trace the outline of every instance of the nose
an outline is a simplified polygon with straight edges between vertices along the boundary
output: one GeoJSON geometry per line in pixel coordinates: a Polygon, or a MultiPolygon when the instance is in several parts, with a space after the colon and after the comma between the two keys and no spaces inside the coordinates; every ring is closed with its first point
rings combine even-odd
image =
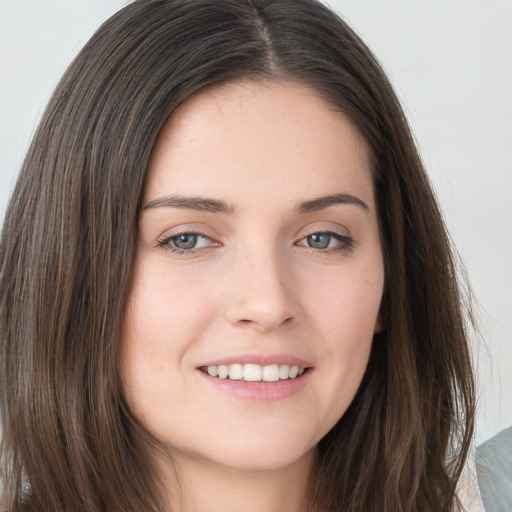
{"type": "Polygon", "coordinates": [[[251,255],[241,254],[233,264],[232,268],[229,299],[225,306],[226,318],[233,325],[253,329],[259,332],[267,332],[297,323],[301,313],[301,308],[298,296],[297,281],[293,277],[289,264],[282,260],[276,251],[271,253],[252,252],[251,255]]]}

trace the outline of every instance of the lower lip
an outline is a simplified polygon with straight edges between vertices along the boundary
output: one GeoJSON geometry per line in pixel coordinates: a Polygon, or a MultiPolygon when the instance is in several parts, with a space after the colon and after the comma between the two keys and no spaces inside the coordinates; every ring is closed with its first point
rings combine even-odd
{"type": "Polygon", "coordinates": [[[238,380],[222,379],[210,376],[205,372],[198,370],[200,374],[206,381],[210,385],[219,392],[234,396],[241,399],[265,402],[269,402],[281,400],[288,398],[300,392],[306,385],[312,373],[312,368],[308,368],[301,377],[273,382],[258,381],[260,382],[247,382],[243,380],[238,380]]]}

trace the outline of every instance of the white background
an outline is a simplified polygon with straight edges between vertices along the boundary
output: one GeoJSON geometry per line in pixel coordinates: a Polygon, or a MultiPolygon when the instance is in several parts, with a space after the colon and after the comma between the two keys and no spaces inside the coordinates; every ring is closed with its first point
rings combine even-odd
{"type": "MultiPolygon", "coordinates": [[[[512,0],[331,0],[330,4],[350,23],[374,51],[389,74],[405,107],[438,196],[450,231],[467,269],[479,304],[477,313],[482,336],[474,341],[479,377],[480,396],[477,435],[477,444],[512,423],[512,191],[512,0]]],[[[0,220],[3,215],[19,167],[43,109],[60,76],[73,57],[102,21],[125,4],[125,0],[0,0],[0,220]]]]}

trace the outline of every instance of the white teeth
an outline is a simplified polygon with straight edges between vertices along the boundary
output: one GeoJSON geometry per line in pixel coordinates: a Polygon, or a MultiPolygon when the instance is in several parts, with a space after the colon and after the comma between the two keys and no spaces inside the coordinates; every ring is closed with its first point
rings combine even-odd
{"type": "Polygon", "coordinates": [[[244,367],[243,375],[243,379],[246,381],[261,381],[262,373],[262,369],[260,365],[252,364],[245,364],[244,367]]]}
{"type": "Polygon", "coordinates": [[[243,368],[241,364],[232,364],[228,366],[229,370],[229,378],[232,380],[241,380],[243,377],[243,368]]]}
{"type": "Polygon", "coordinates": [[[281,365],[274,364],[263,366],[255,364],[237,364],[226,365],[210,366],[206,368],[207,372],[210,376],[225,379],[229,377],[230,380],[243,380],[249,382],[257,382],[261,381],[270,382],[275,382],[281,380],[294,379],[300,376],[304,373],[305,369],[299,366],[281,365]]]}
{"type": "Polygon", "coordinates": [[[228,377],[229,373],[228,367],[225,365],[221,365],[219,366],[218,367],[218,377],[222,379],[224,379],[228,377]]]}
{"type": "Polygon", "coordinates": [[[280,370],[278,365],[268,365],[270,366],[265,366],[263,367],[262,376],[262,380],[268,382],[274,382],[279,380],[280,376],[280,370]]]}

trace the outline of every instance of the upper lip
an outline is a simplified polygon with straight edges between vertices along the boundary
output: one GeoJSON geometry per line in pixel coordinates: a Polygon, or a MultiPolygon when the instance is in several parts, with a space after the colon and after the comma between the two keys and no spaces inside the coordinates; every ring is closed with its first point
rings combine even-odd
{"type": "Polygon", "coordinates": [[[200,365],[199,368],[203,367],[212,366],[228,365],[237,363],[242,364],[256,364],[261,366],[274,365],[272,364],[283,365],[298,366],[304,368],[312,367],[314,365],[311,362],[293,355],[283,353],[273,354],[256,354],[242,354],[219,358],[214,360],[210,360],[200,365]]]}

